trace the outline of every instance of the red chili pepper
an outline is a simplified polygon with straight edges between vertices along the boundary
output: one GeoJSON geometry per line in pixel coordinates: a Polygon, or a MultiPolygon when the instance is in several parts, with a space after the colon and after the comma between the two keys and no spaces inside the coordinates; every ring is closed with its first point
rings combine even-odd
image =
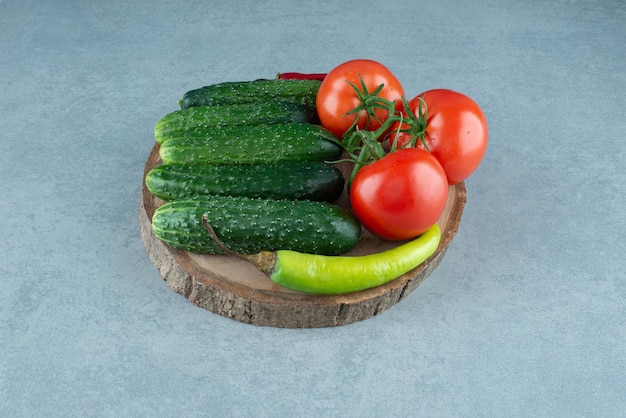
{"type": "Polygon", "coordinates": [[[278,73],[277,79],[282,80],[294,79],[299,80],[316,80],[323,81],[326,76],[326,73],[306,73],[288,72],[283,73],[278,73]]]}

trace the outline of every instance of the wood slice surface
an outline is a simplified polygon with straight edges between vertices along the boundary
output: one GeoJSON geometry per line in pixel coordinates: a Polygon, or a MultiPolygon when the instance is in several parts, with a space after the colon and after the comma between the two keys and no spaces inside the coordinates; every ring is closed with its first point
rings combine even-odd
{"type": "MultiPolygon", "coordinates": [[[[140,203],[139,219],[140,233],[149,257],[171,289],[187,298],[194,304],[215,313],[244,323],[285,328],[308,328],[338,326],[367,319],[382,312],[396,304],[409,294],[439,265],[458,229],[466,200],[466,190],[463,182],[450,187],[447,206],[438,222],[442,233],[441,242],[436,252],[423,264],[390,282],[372,289],[341,295],[322,296],[299,293],[279,286],[248,262],[226,255],[201,255],[175,249],[159,240],[152,231],[151,220],[155,210],[165,202],[151,195],[145,185],[145,177],[148,171],[162,163],[159,157],[159,146],[156,142],[145,164],[140,203]]],[[[358,245],[348,255],[361,255],[380,252],[400,244],[383,240],[364,230],[364,234],[358,245]]],[[[336,203],[349,210],[349,202],[345,192],[336,203]]],[[[345,173],[349,172],[350,166],[341,162],[340,169],[345,173]]]]}

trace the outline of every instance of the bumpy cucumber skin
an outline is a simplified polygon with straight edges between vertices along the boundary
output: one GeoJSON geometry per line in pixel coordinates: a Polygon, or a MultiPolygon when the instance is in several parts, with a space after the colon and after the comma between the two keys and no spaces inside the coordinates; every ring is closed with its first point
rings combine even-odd
{"type": "Polygon", "coordinates": [[[342,173],[332,165],[322,162],[280,162],[276,163],[245,165],[166,164],[154,168],[147,173],[145,182],[148,189],[152,194],[166,201],[214,195],[223,195],[285,199],[312,200],[334,202],[344,190],[344,179],[342,173]]]}
{"type": "Polygon", "coordinates": [[[296,123],[302,123],[319,124],[319,119],[315,110],[300,104],[281,101],[272,101],[268,102],[250,103],[228,105],[220,105],[189,108],[172,112],[162,117],[156,124],[154,130],[154,135],[157,143],[161,144],[172,138],[191,137],[204,137],[209,132],[221,127],[237,125],[249,126],[296,123]]]}
{"type": "Polygon", "coordinates": [[[157,208],[152,219],[152,228],[157,237],[174,248],[197,253],[214,254],[221,252],[202,223],[202,216],[206,213],[209,223],[225,246],[241,254],[254,254],[262,251],[293,250],[312,254],[335,255],[346,253],[357,245],[361,232],[360,224],[355,217],[338,206],[325,202],[318,202],[303,200],[287,200],[255,199],[243,197],[214,196],[207,198],[200,198],[171,201],[157,208]]]}
{"type": "Polygon", "coordinates": [[[320,80],[259,80],[253,81],[227,82],[209,85],[186,92],[179,102],[181,109],[186,109],[191,107],[251,103],[262,101],[275,100],[289,101],[315,108],[316,96],[321,84],[320,80]]]}
{"type": "Polygon", "coordinates": [[[220,139],[206,138],[186,138],[170,139],[162,144],[159,151],[162,162],[169,164],[173,163],[182,164],[255,164],[282,161],[335,161],[340,158],[343,150],[332,134],[323,128],[310,124],[281,124],[279,125],[266,125],[249,128],[245,127],[239,131],[242,135],[235,135],[220,139]]]}

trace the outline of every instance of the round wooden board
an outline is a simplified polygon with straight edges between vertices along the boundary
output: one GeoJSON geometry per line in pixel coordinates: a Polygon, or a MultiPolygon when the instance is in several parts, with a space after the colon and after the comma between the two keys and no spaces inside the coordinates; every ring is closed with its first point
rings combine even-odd
{"type": "MultiPolygon", "coordinates": [[[[217,314],[242,322],[256,325],[289,328],[305,328],[339,326],[366,319],[385,311],[411,293],[440,263],[459,226],[466,200],[466,190],[463,183],[450,187],[447,207],[438,222],[442,232],[442,238],[438,249],[426,262],[411,271],[388,283],[372,289],[343,295],[321,296],[298,293],[274,284],[269,278],[247,262],[228,255],[200,255],[175,249],[159,240],[152,232],[151,221],[155,209],[164,203],[149,192],[145,185],[145,176],[149,170],[162,163],[159,157],[159,145],[155,144],[145,164],[139,215],[140,232],[148,255],[159,271],[161,276],[173,290],[187,298],[194,304],[217,314]]],[[[363,237],[357,246],[349,255],[360,255],[382,251],[399,244],[379,239],[365,230],[363,237]]],[[[345,193],[337,203],[348,209],[349,203],[345,193]]],[[[339,168],[348,173],[350,167],[345,164],[339,168]]]]}

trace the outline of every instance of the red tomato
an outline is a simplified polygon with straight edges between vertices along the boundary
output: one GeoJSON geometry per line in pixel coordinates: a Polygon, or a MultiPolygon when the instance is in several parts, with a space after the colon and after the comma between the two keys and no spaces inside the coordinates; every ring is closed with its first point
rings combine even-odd
{"type": "MultiPolygon", "coordinates": [[[[384,87],[376,96],[394,102],[399,101],[404,94],[401,84],[395,76],[382,64],[371,60],[358,59],[343,63],[331,70],[324,79],[317,94],[316,104],[318,115],[323,126],[340,138],[352,125],[355,120],[355,114],[346,115],[347,113],[361,105],[362,103],[356,91],[349,83],[355,84],[362,93],[361,78],[371,95],[382,83],[384,87]]],[[[377,108],[372,110],[376,118],[368,117],[368,113],[365,109],[359,112],[357,125],[360,130],[376,130],[386,119],[388,115],[388,110],[377,108]]]]}
{"type": "Polygon", "coordinates": [[[360,169],[352,182],[350,190],[350,200],[354,213],[365,227],[377,236],[390,240],[403,240],[413,238],[424,232],[438,220],[445,208],[448,196],[448,184],[444,170],[432,154],[420,148],[407,148],[393,152],[378,160],[360,169]]]}
{"type": "MultiPolygon", "coordinates": [[[[465,95],[451,90],[441,89],[427,91],[417,96],[409,102],[410,111],[417,116],[420,104],[422,105],[422,112],[427,112],[426,128],[424,138],[430,152],[439,160],[447,175],[449,184],[455,184],[466,179],[474,172],[481,162],[486,151],[488,140],[488,129],[486,119],[480,107],[472,99],[465,95]]],[[[411,140],[410,134],[399,134],[398,139],[398,146],[402,146],[411,140]]],[[[425,147],[419,140],[416,145],[421,148],[425,147]]]]}

